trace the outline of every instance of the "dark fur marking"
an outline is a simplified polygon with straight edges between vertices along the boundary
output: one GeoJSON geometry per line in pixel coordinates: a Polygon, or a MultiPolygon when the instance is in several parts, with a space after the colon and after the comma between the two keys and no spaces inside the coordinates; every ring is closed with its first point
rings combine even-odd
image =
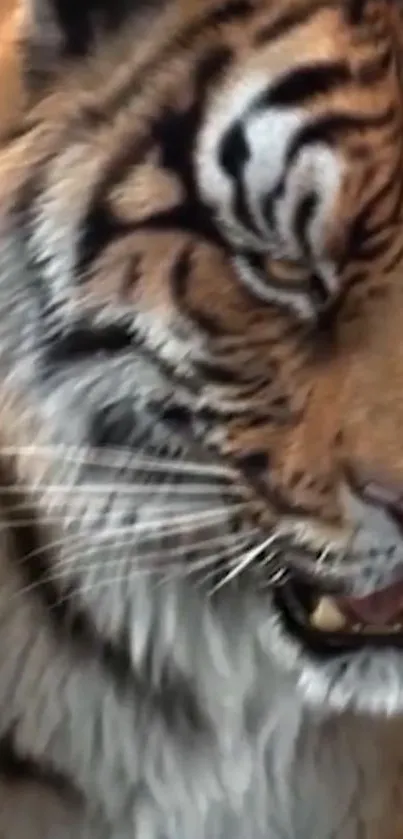
{"type": "Polygon", "coordinates": [[[76,56],[82,56],[87,52],[93,40],[94,33],[98,27],[110,32],[116,30],[126,15],[131,4],[123,0],[84,0],[52,0],[59,26],[65,37],[65,51],[67,55],[76,56]]]}
{"type": "Polygon", "coordinates": [[[124,85],[104,102],[105,114],[105,119],[110,119],[123,106],[135,96],[141,92],[144,83],[149,84],[153,74],[161,69],[171,58],[176,56],[185,50],[195,49],[196,43],[206,30],[240,19],[247,18],[253,14],[255,7],[253,0],[223,0],[218,8],[209,9],[205,16],[191,22],[170,41],[162,47],[156,55],[146,61],[124,85]]]}
{"type": "Polygon", "coordinates": [[[158,230],[162,231],[180,229],[194,234],[221,247],[226,246],[208,211],[198,199],[193,168],[193,149],[195,136],[200,122],[209,85],[224,70],[231,58],[231,52],[225,48],[219,48],[204,55],[196,66],[194,79],[195,93],[194,101],[188,109],[180,110],[172,106],[165,106],[157,117],[152,120],[148,131],[140,138],[135,138],[132,147],[125,148],[112,163],[102,180],[97,184],[91,204],[82,225],[83,234],[76,266],[76,276],[84,278],[90,267],[103,248],[120,236],[127,235],[142,229],[158,230]],[[139,163],[154,145],[160,156],[160,165],[180,179],[183,184],[186,197],[184,202],[166,211],[157,212],[142,219],[123,223],[113,216],[107,206],[106,194],[124,179],[128,171],[139,163]]]}
{"type": "Polygon", "coordinates": [[[224,135],[221,142],[219,156],[219,163],[226,173],[234,180],[238,179],[242,172],[245,165],[250,158],[250,150],[247,144],[241,122],[234,122],[224,135]]]}
{"type": "Polygon", "coordinates": [[[93,356],[98,352],[113,354],[121,352],[131,346],[133,342],[132,334],[119,325],[111,324],[102,328],[83,324],[72,326],[68,334],[62,336],[53,342],[47,353],[46,361],[50,365],[82,360],[89,356],[93,356]]]}
{"type": "Polygon", "coordinates": [[[269,466],[269,457],[267,452],[262,450],[258,450],[244,454],[236,459],[236,462],[240,469],[249,477],[257,477],[268,470],[269,466]]]}
{"type": "Polygon", "coordinates": [[[28,509],[27,500],[18,489],[12,493],[8,490],[13,484],[13,477],[9,474],[4,459],[0,464],[0,487],[7,487],[7,492],[1,492],[1,499],[12,534],[14,549],[13,556],[24,582],[35,590],[35,595],[42,604],[50,626],[59,642],[67,649],[73,647],[77,655],[85,659],[94,659],[98,661],[118,690],[133,692],[137,701],[160,715],[167,726],[177,725],[196,734],[202,731],[207,734],[209,728],[208,723],[194,696],[191,685],[185,682],[184,676],[172,665],[172,671],[166,674],[165,683],[154,687],[145,667],[139,671],[134,670],[131,655],[131,645],[126,631],[122,631],[119,638],[112,641],[99,634],[90,615],[80,602],[80,592],[70,585],[68,590],[60,590],[53,581],[51,572],[52,558],[41,539],[41,528],[34,508],[28,509]],[[18,510],[24,510],[24,521],[20,520],[18,510]]]}
{"type": "Polygon", "coordinates": [[[205,380],[216,384],[228,385],[236,383],[238,381],[238,377],[236,371],[221,366],[217,363],[204,361],[201,361],[196,364],[199,374],[205,378],[205,380]]]}
{"type": "Polygon", "coordinates": [[[285,34],[289,34],[293,28],[309,21],[323,6],[332,4],[321,3],[321,5],[308,2],[305,6],[300,7],[288,11],[275,20],[264,26],[256,33],[255,42],[258,46],[279,38],[285,34]]]}
{"type": "Polygon", "coordinates": [[[180,309],[203,331],[211,337],[224,333],[219,320],[212,312],[203,312],[198,309],[193,308],[187,298],[187,295],[192,273],[192,257],[193,249],[190,247],[185,247],[179,255],[172,268],[170,274],[170,283],[173,298],[180,309]]]}
{"type": "Polygon", "coordinates": [[[260,232],[257,228],[256,224],[248,204],[245,184],[243,176],[244,168],[250,157],[250,150],[246,141],[242,125],[238,122],[234,122],[226,132],[222,138],[219,155],[219,163],[232,180],[234,184],[234,214],[239,221],[247,229],[258,235],[260,232]]]}
{"type": "Polygon", "coordinates": [[[303,251],[306,257],[310,257],[311,253],[311,248],[308,234],[309,226],[314,217],[318,202],[318,196],[313,190],[304,196],[299,203],[296,208],[292,225],[293,232],[303,251]]]}
{"type": "MultiPolygon", "coordinates": [[[[389,273],[395,270],[402,263],[403,255],[403,245],[390,259],[384,266],[383,270],[385,274],[389,273]]],[[[385,291],[382,289],[375,289],[379,292],[385,291]]]]}
{"type": "Polygon", "coordinates": [[[82,224],[80,240],[78,245],[75,269],[75,276],[80,282],[85,281],[87,272],[103,249],[114,241],[132,232],[132,225],[123,222],[116,217],[106,202],[99,202],[91,205],[91,209],[87,214],[82,224]]]}
{"type": "Polygon", "coordinates": [[[136,417],[133,405],[133,401],[127,397],[108,404],[97,410],[92,414],[91,425],[89,433],[90,444],[96,448],[111,447],[128,446],[133,439],[136,427],[136,417]]]}
{"type": "Polygon", "coordinates": [[[66,801],[70,802],[73,806],[82,802],[82,797],[72,780],[56,770],[49,764],[20,752],[15,743],[15,729],[19,723],[16,723],[14,727],[6,732],[0,739],[0,778],[8,784],[28,783],[45,785],[66,801]]]}
{"type": "Polygon", "coordinates": [[[395,115],[394,109],[391,107],[373,116],[369,114],[360,115],[337,112],[333,113],[328,113],[324,116],[316,119],[309,124],[301,128],[294,136],[288,148],[284,169],[288,171],[291,165],[303,146],[317,142],[327,141],[331,145],[337,137],[352,131],[358,131],[363,128],[370,127],[383,127],[393,122],[395,115]]]}
{"type": "Polygon", "coordinates": [[[324,95],[344,86],[352,81],[351,71],[343,61],[323,61],[304,66],[300,64],[281,77],[279,81],[265,93],[259,96],[254,106],[254,110],[264,110],[271,107],[302,105],[308,102],[317,95],[324,95]]]}
{"type": "Polygon", "coordinates": [[[309,293],[313,303],[317,305],[319,309],[325,305],[329,297],[329,292],[321,276],[318,273],[314,272],[310,275],[308,285],[309,289],[309,293]]]}
{"type": "Polygon", "coordinates": [[[281,181],[272,191],[263,196],[261,203],[262,214],[270,231],[274,231],[276,229],[275,206],[276,202],[280,199],[284,191],[284,185],[281,181]]]}
{"type": "Polygon", "coordinates": [[[161,415],[161,419],[174,427],[179,429],[188,428],[191,424],[193,418],[190,410],[185,405],[175,404],[170,404],[163,408],[161,415]]]}
{"type": "MultiPolygon", "coordinates": [[[[61,35],[61,57],[79,59],[87,54],[100,32],[111,34],[117,31],[129,16],[134,18],[138,14],[155,5],[163,5],[162,0],[41,0],[42,5],[46,7],[44,16],[54,16],[54,24],[61,35]]],[[[41,53],[42,49],[46,49],[46,32],[44,40],[44,47],[42,47],[40,31],[38,43],[34,42],[33,51],[29,51],[32,45],[28,39],[28,56],[35,74],[36,57],[40,66],[42,57],[41,53]]],[[[40,30],[41,20],[35,24],[40,30]]]]}
{"type": "Polygon", "coordinates": [[[368,4],[367,0],[346,0],[344,8],[345,10],[346,17],[349,23],[353,25],[357,25],[362,22],[365,11],[368,4]]]}

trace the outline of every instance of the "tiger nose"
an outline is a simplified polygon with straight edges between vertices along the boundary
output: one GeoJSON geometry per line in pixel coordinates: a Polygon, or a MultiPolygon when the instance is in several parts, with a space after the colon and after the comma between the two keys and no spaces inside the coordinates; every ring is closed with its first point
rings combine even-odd
{"type": "Polygon", "coordinates": [[[370,465],[357,462],[348,466],[347,472],[352,488],[363,501],[375,506],[382,508],[397,518],[403,525],[403,476],[400,482],[394,477],[370,465]]]}

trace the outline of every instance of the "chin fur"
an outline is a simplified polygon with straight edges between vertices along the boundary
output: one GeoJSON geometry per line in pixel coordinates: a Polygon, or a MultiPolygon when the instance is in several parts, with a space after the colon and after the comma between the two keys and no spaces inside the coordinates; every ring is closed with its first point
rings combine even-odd
{"type": "Polygon", "coordinates": [[[301,640],[284,629],[281,616],[273,605],[274,612],[271,619],[270,634],[272,652],[280,667],[289,672],[297,684],[297,688],[309,705],[318,710],[339,713],[348,710],[362,714],[369,714],[380,718],[400,715],[403,711],[403,660],[402,651],[385,648],[381,650],[372,649],[367,647],[360,650],[320,657],[311,652],[301,640]]]}

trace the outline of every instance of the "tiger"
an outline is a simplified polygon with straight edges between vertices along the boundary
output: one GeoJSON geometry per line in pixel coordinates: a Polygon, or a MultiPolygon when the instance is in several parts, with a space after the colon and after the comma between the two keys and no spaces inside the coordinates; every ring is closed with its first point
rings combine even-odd
{"type": "Polygon", "coordinates": [[[395,0],[20,0],[15,4],[1,82],[0,146],[0,651],[0,771],[6,783],[0,801],[0,834],[7,838],[68,836],[89,839],[399,839],[403,829],[402,759],[403,665],[403,218],[403,7],[395,0]],[[38,813],[26,791],[32,783],[51,804],[46,827],[38,828],[38,813]]]}

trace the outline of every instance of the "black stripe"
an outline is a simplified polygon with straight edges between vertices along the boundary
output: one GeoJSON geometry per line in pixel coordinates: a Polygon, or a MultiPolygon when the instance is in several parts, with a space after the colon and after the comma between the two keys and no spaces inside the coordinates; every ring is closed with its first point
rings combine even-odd
{"type": "Polygon", "coordinates": [[[338,136],[354,131],[359,131],[366,128],[379,128],[384,127],[393,121],[395,114],[395,108],[391,107],[376,115],[337,112],[328,114],[315,120],[311,123],[302,127],[295,135],[287,151],[285,168],[289,167],[303,146],[317,142],[324,141],[331,143],[335,141],[338,136]]]}
{"type": "Polygon", "coordinates": [[[129,690],[134,694],[133,701],[144,705],[150,713],[157,713],[167,726],[177,726],[182,731],[187,727],[194,735],[203,730],[205,736],[209,728],[205,715],[199,707],[190,682],[170,663],[160,675],[159,685],[155,686],[152,674],[147,670],[147,661],[140,672],[133,669],[129,633],[123,628],[119,638],[113,641],[99,634],[88,611],[80,604],[80,592],[71,585],[68,590],[59,590],[52,577],[52,559],[34,507],[29,509],[27,499],[14,483],[12,471],[7,468],[5,457],[0,460],[0,496],[9,526],[12,530],[14,550],[12,556],[24,581],[32,590],[42,605],[49,624],[59,644],[69,650],[74,649],[76,654],[84,660],[97,660],[116,687],[125,693],[129,690]],[[23,521],[19,517],[18,510],[23,510],[23,521]]]}
{"type": "Polygon", "coordinates": [[[68,363],[75,363],[93,357],[98,353],[119,354],[133,345],[133,320],[129,319],[128,325],[111,323],[102,327],[85,322],[84,317],[79,323],[71,324],[58,335],[54,336],[48,342],[45,335],[42,347],[45,351],[45,355],[43,359],[48,375],[50,367],[68,363]]]}
{"type": "Polygon", "coordinates": [[[133,254],[130,259],[126,269],[125,268],[123,279],[119,291],[119,297],[125,301],[127,297],[133,290],[142,277],[141,266],[142,260],[140,254],[133,254]]]}
{"type": "Polygon", "coordinates": [[[218,363],[206,361],[201,361],[196,364],[198,372],[203,376],[205,380],[211,383],[226,385],[232,385],[239,381],[239,379],[236,371],[226,367],[222,366],[218,363]]]}
{"type": "MultiPolygon", "coordinates": [[[[241,255],[263,285],[292,294],[294,292],[304,292],[308,293],[306,281],[294,280],[288,280],[285,282],[281,279],[274,276],[266,268],[264,257],[249,251],[244,251],[241,255]]],[[[271,306],[276,305],[280,305],[279,303],[265,302],[261,301],[261,305],[271,306]]]]}
{"type": "Polygon", "coordinates": [[[200,239],[209,243],[214,244],[227,251],[229,250],[229,246],[216,226],[208,209],[204,207],[196,201],[187,200],[182,204],[178,205],[169,210],[156,213],[142,219],[138,222],[132,225],[132,232],[137,232],[143,230],[148,230],[151,232],[161,231],[165,232],[169,231],[178,230],[194,234],[200,239]]]}
{"type": "Polygon", "coordinates": [[[223,170],[234,180],[238,179],[242,172],[245,165],[250,158],[250,150],[245,138],[243,127],[241,123],[236,120],[232,125],[225,133],[222,138],[219,151],[219,163],[223,170]]]}
{"type": "Polygon", "coordinates": [[[306,23],[321,9],[325,6],[331,6],[332,2],[324,3],[320,3],[310,1],[306,5],[302,5],[294,9],[287,11],[273,21],[259,29],[255,36],[255,43],[258,47],[270,41],[278,39],[285,35],[289,35],[292,29],[304,23],[306,23]]]}
{"type": "Polygon", "coordinates": [[[315,272],[310,275],[308,284],[309,290],[309,294],[314,304],[316,304],[320,309],[325,304],[329,298],[329,292],[322,278],[318,273],[315,272]]]}
{"type": "Polygon", "coordinates": [[[78,281],[86,280],[86,276],[92,264],[100,254],[101,251],[116,240],[132,233],[133,228],[131,224],[118,219],[106,202],[91,202],[91,206],[84,219],[81,226],[81,236],[78,244],[75,268],[75,276],[78,281]]]}
{"type": "Polygon", "coordinates": [[[383,231],[387,228],[388,224],[393,224],[395,215],[396,207],[392,207],[389,218],[382,219],[379,225],[369,225],[376,215],[378,206],[386,199],[391,190],[394,190],[393,175],[385,184],[381,185],[375,193],[366,202],[354,219],[351,225],[349,233],[349,242],[347,250],[348,258],[352,258],[360,253],[367,238],[383,231]]]}
{"type": "Polygon", "coordinates": [[[116,157],[111,160],[103,176],[94,189],[94,193],[82,225],[83,235],[79,245],[76,266],[76,277],[84,279],[91,265],[105,247],[117,238],[145,229],[166,231],[180,229],[194,233],[204,239],[223,246],[223,240],[212,220],[210,212],[200,204],[195,179],[193,153],[195,138],[201,119],[210,85],[224,71],[233,56],[229,49],[220,47],[208,51],[200,57],[192,71],[193,76],[188,85],[194,87],[194,98],[189,107],[184,109],[168,104],[150,121],[142,136],[134,138],[132,144],[119,151],[116,157]],[[121,182],[129,171],[139,164],[150,152],[154,148],[159,156],[159,166],[172,173],[179,179],[186,197],[183,203],[165,211],[158,211],[145,218],[124,223],[114,216],[108,206],[105,196],[121,182]]]}
{"type": "Polygon", "coordinates": [[[383,79],[390,68],[392,63],[392,52],[390,47],[386,47],[381,53],[371,60],[365,62],[357,68],[357,76],[360,84],[367,85],[371,85],[383,79]]]}
{"type": "Polygon", "coordinates": [[[52,0],[52,6],[56,12],[58,25],[65,39],[64,48],[67,55],[72,56],[82,56],[87,52],[93,40],[96,28],[100,27],[111,33],[119,27],[128,13],[130,6],[129,0],[113,0],[112,4],[109,0],[87,0],[83,4],[82,0],[52,0]]]}
{"type": "Polygon", "coordinates": [[[309,192],[301,199],[296,208],[292,224],[292,230],[300,245],[302,250],[306,257],[311,257],[311,244],[309,240],[309,226],[313,220],[318,203],[318,195],[313,191],[309,192]]]}
{"type": "Polygon", "coordinates": [[[53,581],[51,552],[46,546],[47,540],[33,504],[29,506],[28,500],[15,483],[11,465],[7,467],[6,458],[0,459],[0,488],[1,504],[7,516],[7,521],[12,533],[14,549],[12,555],[25,582],[34,590],[44,609],[51,628],[58,640],[73,644],[81,655],[94,655],[104,663],[115,681],[120,685],[125,684],[131,669],[131,661],[129,641],[116,646],[111,641],[102,639],[97,633],[90,617],[83,609],[78,608],[79,594],[75,595],[74,589],[71,585],[68,591],[60,592],[53,581]],[[19,510],[25,511],[23,521],[19,517],[19,510]]]}
{"type": "Polygon", "coordinates": [[[403,245],[389,260],[383,267],[382,270],[383,273],[389,273],[395,270],[397,267],[399,265],[403,267],[403,245]]]}
{"type": "Polygon", "coordinates": [[[269,453],[264,450],[258,449],[241,454],[235,458],[235,463],[247,477],[251,477],[255,478],[262,475],[262,473],[266,473],[270,469],[269,453]]]}
{"type": "Polygon", "coordinates": [[[355,258],[358,258],[371,261],[377,259],[385,254],[394,242],[394,231],[388,231],[388,235],[384,236],[379,240],[376,238],[369,238],[367,242],[362,243],[359,252],[355,254],[355,258]]]}
{"type": "Polygon", "coordinates": [[[171,270],[170,277],[170,281],[172,296],[179,310],[181,310],[202,330],[211,337],[215,337],[223,334],[224,330],[218,318],[213,311],[208,312],[195,309],[189,302],[187,298],[188,289],[193,270],[192,261],[194,248],[190,247],[185,247],[180,254],[171,270]]]}
{"type": "Polygon", "coordinates": [[[192,260],[193,250],[191,247],[187,247],[182,250],[171,271],[170,282],[173,298],[179,307],[182,305],[187,295],[189,278],[192,270],[192,260]]]}
{"type": "Polygon", "coordinates": [[[101,179],[96,183],[92,197],[89,202],[87,211],[81,223],[81,237],[77,249],[75,275],[78,280],[84,279],[92,264],[108,244],[125,235],[130,235],[133,231],[133,224],[118,219],[109,206],[105,196],[111,190],[124,178],[125,174],[142,161],[149,148],[150,137],[144,136],[134,138],[133,142],[124,147],[119,149],[109,162],[101,179]]]}
{"type": "Polygon", "coordinates": [[[260,234],[250,210],[247,200],[246,189],[243,175],[245,165],[250,157],[250,150],[246,141],[243,127],[240,122],[236,121],[225,133],[220,143],[219,158],[219,163],[234,183],[234,196],[233,213],[240,223],[247,229],[258,235],[260,234]]]}
{"type": "Polygon", "coordinates": [[[347,19],[350,24],[357,25],[361,23],[365,12],[368,5],[368,0],[345,0],[344,9],[347,19]]]}
{"type": "Polygon", "coordinates": [[[159,52],[151,58],[146,60],[121,87],[102,102],[106,121],[132,98],[140,93],[144,84],[151,84],[152,76],[167,64],[171,58],[175,58],[182,52],[194,51],[197,42],[206,30],[213,29],[229,22],[246,19],[254,13],[255,7],[253,0],[226,0],[226,2],[221,2],[217,8],[209,9],[206,14],[192,21],[177,33],[175,37],[161,48],[159,52]]]}
{"type": "Polygon", "coordinates": [[[17,747],[15,733],[18,723],[15,723],[14,727],[8,730],[0,739],[0,778],[8,784],[27,783],[45,785],[71,805],[77,805],[82,803],[82,797],[72,780],[59,772],[47,762],[41,761],[27,754],[23,754],[17,747]]]}
{"type": "Polygon", "coordinates": [[[297,105],[306,103],[316,96],[327,94],[349,83],[352,79],[350,70],[343,61],[334,62],[324,61],[309,65],[298,65],[280,78],[276,84],[268,89],[265,93],[258,97],[253,109],[257,111],[272,107],[297,105]]]}

